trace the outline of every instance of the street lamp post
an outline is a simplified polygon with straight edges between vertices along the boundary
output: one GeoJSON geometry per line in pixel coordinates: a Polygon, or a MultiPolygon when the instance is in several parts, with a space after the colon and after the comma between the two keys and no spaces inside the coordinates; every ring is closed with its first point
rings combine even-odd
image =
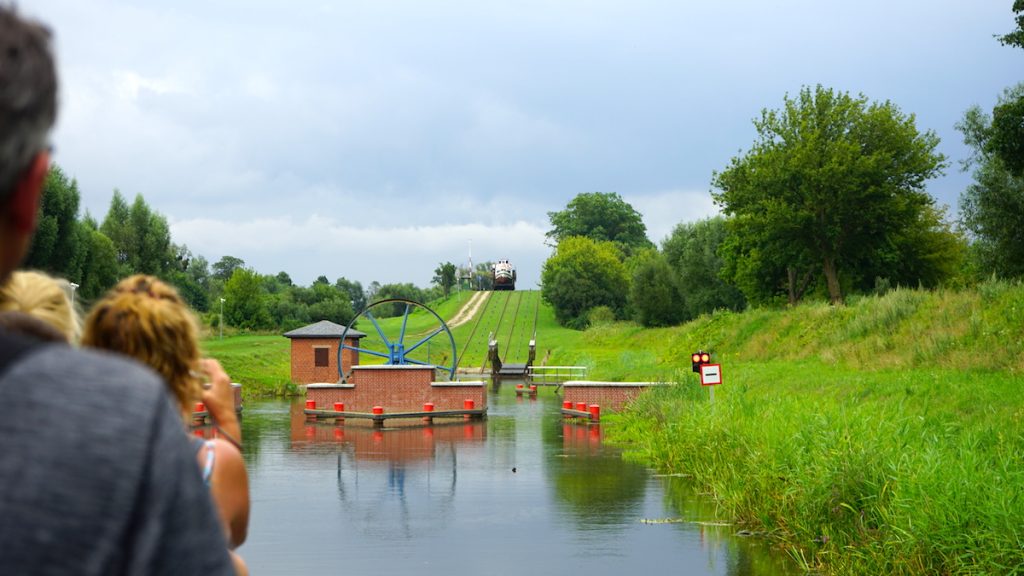
{"type": "Polygon", "coordinates": [[[220,339],[223,340],[223,306],[225,299],[220,297],[220,317],[219,321],[220,329],[220,339]]]}

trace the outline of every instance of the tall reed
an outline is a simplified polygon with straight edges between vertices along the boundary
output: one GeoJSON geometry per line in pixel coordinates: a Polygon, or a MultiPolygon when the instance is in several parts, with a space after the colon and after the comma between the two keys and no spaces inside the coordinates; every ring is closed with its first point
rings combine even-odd
{"type": "Polygon", "coordinates": [[[1024,422],[1024,405],[1018,380],[1010,374],[924,369],[855,372],[817,361],[740,363],[727,367],[725,385],[718,387],[713,406],[693,380],[649,392],[613,423],[611,437],[630,447],[630,454],[668,472],[692,474],[695,484],[715,497],[723,515],[775,538],[809,569],[835,574],[999,574],[1024,572],[1024,422]]]}

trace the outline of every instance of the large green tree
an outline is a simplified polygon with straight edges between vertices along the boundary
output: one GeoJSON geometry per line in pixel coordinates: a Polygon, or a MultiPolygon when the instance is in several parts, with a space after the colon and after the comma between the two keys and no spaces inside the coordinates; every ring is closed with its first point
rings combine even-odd
{"type": "Polygon", "coordinates": [[[328,320],[338,324],[346,324],[351,321],[354,314],[350,299],[349,294],[332,285],[324,277],[324,282],[316,281],[311,287],[313,299],[309,306],[309,315],[312,321],[328,320]]]}
{"type": "Polygon", "coordinates": [[[676,275],[662,254],[654,252],[652,256],[641,261],[633,273],[629,296],[630,308],[637,322],[644,326],[669,326],[679,323],[683,318],[685,311],[684,299],[680,292],[676,275]]]}
{"type": "Polygon", "coordinates": [[[235,269],[232,275],[224,285],[223,294],[224,302],[223,307],[226,324],[234,327],[246,329],[265,329],[273,327],[273,323],[264,298],[265,294],[260,275],[253,270],[244,267],[235,269]]]}
{"type": "Polygon", "coordinates": [[[1002,44],[1024,48],[1024,0],[1015,0],[1011,9],[1015,15],[1016,29],[1006,34],[997,37],[1002,44]]]}
{"type": "Polygon", "coordinates": [[[169,227],[165,217],[150,208],[140,193],[129,206],[119,191],[115,190],[106,216],[99,230],[109,237],[115,246],[119,268],[119,273],[122,277],[137,273],[165,276],[172,269],[171,263],[175,258],[171,241],[169,227]]]}
{"type": "Polygon", "coordinates": [[[44,183],[39,212],[37,230],[33,238],[32,246],[25,262],[25,267],[45,270],[51,273],[63,276],[71,281],[80,283],[89,248],[89,232],[82,228],[78,219],[80,196],[77,183],[74,179],[69,178],[59,166],[54,165],[50,168],[44,183]]]}
{"type": "Polygon", "coordinates": [[[245,262],[240,258],[228,255],[224,255],[216,262],[212,266],[212,273],[213,277],[226,281],[231,278],[235,270],[245,266],[245,262]]]}
{"type": "Polygon", "coordinates": [[[349,280],[344,277],[339,277],[335,283],[335,287],[347,295],[352,308],[355,313],[362,311],[367,306],[367,300],[365,292],[360,282],[349,280]]]}
{"type": "Polygon", "coordinates": [[[116,252],[113,242],[105,235],[99,231],[97,223],[88,213],[79,225],[88,241],[88,253],[78,292],[82,300],[89,301],[99,298],[119,280],[119,270],[116,252]]]}
{"type": "Polygon", "coordinates": [[[494,262],[490,261],[476,263],[473,273],[473,288],[481,290],[493,290],[493,275],[492,273],[494,262]]]}
{"type": "Polygon", "coordinates": [[[616,246],[609,242],[601,242],[585,237],[569,237],[561,239],[554,254],[542,266],[542,298],[554,307],[557,321],[564,326],[580,329],[587,327],[587,311],[599,306],[607,306],[621,316],[623,312],[629,290],[629,278],[616,246]]]}
{"type": "Polygon", "coordinates": [[[456,284],[456,273],[457,269],[454,263],[449,262],[439,263],[439,265],[434,272],[433,283],[441,287],[445,299],[449,296],[451,288],[456,284]]]}
{"type": "MultiPolygon", "coordinates": [[[[411,283],[390,283],[388,284],[380,285],[376,292],[374,301],[379,300],[395,298],[405,299],[424,303],[427,299],[424,290],[411,283]]],[[[374,314],[379,317],[391,317],[403,315],[405,312],[405,305],[400,303],[396,303],[390,306],[381,306],[374,309],[374,314]]]]}
{"type": "MultiPolygon", "coordinates": [[[[992,119],[977,105],[966,110],[963,118],[956,126],[964,135],[964,141],[972,150],[972,155],[961,165],[965,171],[973,168],[974,181],[962,194],[960,200],[960,216],[963,224],[973,236],[973,252],[980,272],[984,274],[993,273],[1002,277],[1024,277],[1024,183],[1024,175],[1014,174],[990,145],[992,134],[992,119]]],[[[1016,100],[1024,97],[1024,82],[1006,91],[1000,101],[1016,100]]]]}
{"type": "Polygon", "coordinates": [[[171,244],[171,250],[173,257],[168,268],[162,276],[175,286],[180,294],[193,309],[206,313],[209,309],[210,298],[208,264],[204,257],[193,255],[186,245],[171,244]]]}
{"type": "Polygon", "coordinates": [[[80,199],[77,181],[69,177],[58,165],[53,165],[48,172],[43,188],[37,229],[30,252],[24,264],[26,268],[41,269],[77,284],[76,299],[87,302],[98,297],[115,284],[120,275],[113,244],[109,238],[98,230],[98,224],[87,213],[83,219],[78,218],[80,199]]]}
{"type": "Polygon", "coordinates": [[[681,318],[688,319],[719,309],[741,310],[746,304],[743,294],[737,287],[722,280],[723,260],[719,253],[719,248],[725,240],[727,235],[725,218],[718,216],[697,222],[679,224],[663,242],[662,249],[669,266],[675,271],[680,292],[685,302],[685,312],[681,318]]]}
{"type": "Polygon", "coordinates": [[[987,146],[991,152],[1000,158],[1011,173],[1019,177],[1024,176],[1024,94],[1010,89],[1003,97],[1000,102],[993,109],[991,129],[987,146]]]}
{"type": "Polygon", "coordinates": [[[586,237],[598,241],[609,241],[617,244],[627,253],[637,248],[654,247],[646,235],[646,228],[640,214],[616,193],[593,192],[580,194],[571,200],[565,210],[547,213],[553,228],[545,234],[557,243],[568,237],[586,237]]]}
{"type": "Polygon", "coordinates": [[[871,266],[872,256],[891,245],[894,238],[916,224],[935,203],[925,190],[925,181],[942,173],[946,158],[936,150],[940,139],[931,131],[919,132],[913,115],[904,115],[892,102],[870,102],[863,95],[855,97],[819,86],[803,88],[796,97],[785,97],[782,110],[765,110],[754,123],[758,136],[749,153],[733,158],[726,170],[713,174],[713,185],[721,190],[713,196],[726,214],[735,218],[736,248],[739,255],[759,247],[776,274],[792,266],[798,276],[798,267],[814,261],[825,282],[830,300],[835,304],[843,300],[843,280],[854,281],[862,277],[873,277],[884,271],[871,266]]]}

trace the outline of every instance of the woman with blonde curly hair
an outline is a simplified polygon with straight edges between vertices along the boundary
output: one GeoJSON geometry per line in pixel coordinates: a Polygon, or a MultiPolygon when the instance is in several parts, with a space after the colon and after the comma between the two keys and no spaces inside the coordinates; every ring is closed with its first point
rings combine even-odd
{"type": "Polygon", "coordinates": [[[77,344],[81,331],[81,320],[69,296],[72,287],[67,280],[55,278],[43,273],[34,271],[15,271],[0,288],[0,323],[12,329],[28,333],[46,340],[63,341],[77,344]]]}
{"type": "MultiPolygon", "coordinates": [[[[121,281],[93,307],[86,319],[82,339],[83,345],[122,353],[148,365],[161,374],[180,406],[184,421],[188,423],[195,401],[203,401],[223,437],[203,442],[197,438],[197,458],[225,526],[230,546],[234,548],[244,543],[248,526],[249,496],[247,475],[240,450],[240,429],[235,411],[230,380],[216,360],[202,358],[199,350],[197,322],[193,314],[174,288],[152,276],[134,275],[121,281]]],[[[246,570],[240,558],[232,554],[240,571],[246,570]]]]}

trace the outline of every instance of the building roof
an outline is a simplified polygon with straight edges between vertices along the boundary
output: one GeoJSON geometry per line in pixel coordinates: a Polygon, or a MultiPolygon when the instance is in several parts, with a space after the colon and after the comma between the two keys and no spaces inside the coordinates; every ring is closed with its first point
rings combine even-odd
{"type": "MultiPolygon", "coordinates": [[[[324,320],[284,333],[284,337],[291,338],[340,338],[347,327],[325,320],[324,320]]],[[[368,335],[355,329],[350,329],[345,338],[350,338],[359,339],[368,335]]]]}

